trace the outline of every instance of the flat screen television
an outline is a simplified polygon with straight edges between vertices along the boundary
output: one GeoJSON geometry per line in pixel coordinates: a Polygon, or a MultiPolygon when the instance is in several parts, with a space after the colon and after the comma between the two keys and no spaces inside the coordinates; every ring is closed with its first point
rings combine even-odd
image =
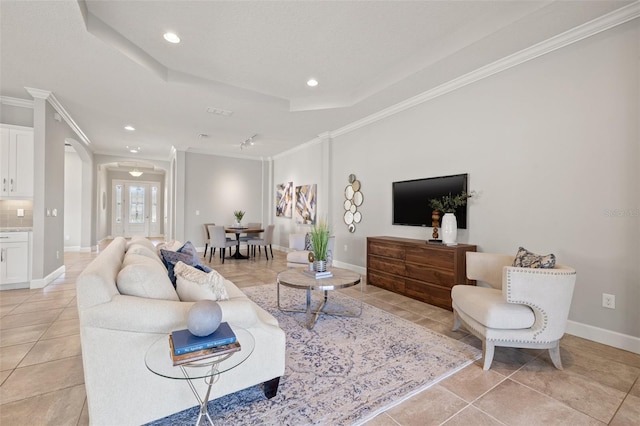
{"type": "MultiPolygon", "coordinates": [[[[467,174],[454,175],[393,182],[392,187],[393,225],[419,226],[428,227],[432,226],[430,199],[439,198],[450,193],[454,195],[467,191],[467,174]]],[[[467,205],[458,208],[455,213],[458,229],[467,229],[467,205]]]]}

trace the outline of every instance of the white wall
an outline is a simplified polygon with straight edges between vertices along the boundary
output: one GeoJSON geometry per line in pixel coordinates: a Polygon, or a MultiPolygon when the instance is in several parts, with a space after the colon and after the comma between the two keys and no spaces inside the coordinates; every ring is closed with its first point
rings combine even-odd
{"type": "MultiPolygon", "coordinates": [[[[479,251],[515,253],[520,245],[540,253],[556,253],[559,262],[575,267],[579,274],[569,318],[575,322],[636,337],[640,337],[640,264],[637,257],[640,251],[639,98],[639,29],[635,20],[457,90],[367,126],[334,138],[330,165],[332,208],[330,215],[336,237],[336,260],[361,267],[366,267],[366,237],[377,235],[401,236],[426,240],[432,230],[391,225],[391,185],[393,181],[469,172],[469,187],[480,195],[469,204],[469,229],[458,231],[459,241],[478,245],[479,251]],[[354,173],[361,182],[364,202],[360,209],[364,218],[353,235],[341,224],[343,193],[349,173],[354,173]],[[616,310],[601,308],[601,296],[604,292],[616,295],[616,310]]],[[[293,153],[289,162],[282,156],[275,161],[275,183],[289,179],[297,183],[317,179],[318,171],[314,159],[315,146],[293,153]]]]}
{"type": "Polygon", "coordinates": [[[316,184],[318,198],[317,211],[317,219],[326,219],[330,221],[328,207],[326,201],[329,197],[330,188],[323,185],[323,171],[326,167],[322,160],[323,145],[329,142],[314,141],[302,147],[275,157],[273,163],[273,199],[270,203],[275,225],[273,244],[282,247],[288,247],[288,234],[293,233],[301,233],[306,232],[310,229],[310,225],[295,224],[294,214],[289,218],[275,216],[275,188],[278,184],[293,182],[294,190],[296,186],[316,184]]]}
{"type": "Polygon", "coordinates": [[[185,178],[186,186],[184,192],[184,241],[190,240],[196,247],[204,247],[205,237],[203,223],[215,223],[219,225],[231,225],[234,221],[233,210],[242,210],[246,212],[243,222],[259,222],[266,226],[268,221],[268,216],[263,207],[263,165],[261,160],[217,156],[191,153],[187,152],[185,160],[185,178]]]}
{"type": "Polygon", "coordinates": [[[78,251],[81,247],[82,199],[82,187],[83,183],[82,174],[82,162],[79,155],[71,148],[66,147],[65,152],[64,189],[64,247],[65,251],[78,251]]]}

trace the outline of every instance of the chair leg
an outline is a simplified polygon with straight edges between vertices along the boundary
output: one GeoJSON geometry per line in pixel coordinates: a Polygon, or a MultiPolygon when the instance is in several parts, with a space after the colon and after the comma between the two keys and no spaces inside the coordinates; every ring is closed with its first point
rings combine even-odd
{"type": "Polygon", "coordinates": [[[551,348],[549,348],[549,354],[552,362],[557,369],[562,370],[563,370],[560,353],[560,343],[558,339],[555,346],[551,348]]]}
{"type": "Polygon", "coordinates": [[[459,328],[461,324],[460,320],[457,314],[456,310],[454,310],[453,313],[454,320],[453,324],[452,331],[457,331],[459,328]]]}
{"type": "Polygon", "coordinates": [[[265,245],[265,252],[266,260],[269,260],[267,247],[265,245]]]}
{"type": "Polygon", "coordinates": [[[492,363],[493,358],[494,354],[495,346],[492,342],[488,342],[484,339],[482,343],[483,359],[484,360],[483,369],[485,371],[489,370],[492,363]]]}
{"type": "Polygon", "coordinates": [[[213,246],[211,252],[210,250],[209,259],[209,263],[211,263],[212,256],[214,252],[213,246]]]}
{"type": "Polygon", "coordinates": [[[225,258],[226,247],[225,249],[224,247],[220,249],[220,253],[222,258],[222,264],[224,264],[225,258]]]}
{"type": "Polygon", "coordinates": [[[205,247],[204,254],[203,258],[206,258],[208,247],[208,243],[205,243],[205,247]]]}
{"type": "MultiPolygon", "coordinates": [[[[273,257],[274,259],[271,243],[269,246],[272,258],[273,260],[273,257]]],[[[265,249],[266,251],[266,246],[265,249]]]]}

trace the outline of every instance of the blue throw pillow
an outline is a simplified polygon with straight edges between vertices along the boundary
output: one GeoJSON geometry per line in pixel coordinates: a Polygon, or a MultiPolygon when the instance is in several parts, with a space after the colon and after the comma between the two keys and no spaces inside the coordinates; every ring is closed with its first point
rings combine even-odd
{"type": "Polygon", "coordinates": [[[174,287],[176,287],[176,279],[174,271],[175,265],[180,261],[188,265],[202,270],[209,273],[212,269],[200,264],[199,256],[196,249],[190,241],[189,241],[176,251],[161,249],[160,252],[163,262],[167,269],[169,277],[174,287]]]}

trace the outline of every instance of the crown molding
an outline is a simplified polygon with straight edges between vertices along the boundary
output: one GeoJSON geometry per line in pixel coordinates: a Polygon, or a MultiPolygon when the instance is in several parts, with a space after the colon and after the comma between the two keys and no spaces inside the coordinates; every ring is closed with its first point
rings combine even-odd
{"type": "MultiPolygon", "coordinates": [[[[305,149],[316,144],[320,144],[323,140],[319,137],[315,138],[295,147],[288,150],[272,156],[270,157],[272,160],[276,160],[285,157],[294,153],[305,149]]],[[[328,133],[330,132],[325,132],[328,133]]]]}
{"type": "Polygon", "coordinates": [[[378,121],[446,94],[493,75],[529,61],[587,38],[640,17],[640,0],[553,37],[456,78],[427,91],[340,128],[331,132],[332,137],[337,137],[374,123],[378,121]]]}
{"type": "Polygon", "coordinates": [[[17,107],[33,109],[34,102],[31,100],[16,98],[4,96],[0,96],[0,104],[17,107]]]}
{"type": "Polygon", "coordinates": [[[86,135],[73,119],[51,91],[33,88],[25,87],[26,91],[35,99],[42,99],[47,100],[60,115],[84,144],[89,147],[91,143],[89,139],[86,135]]]}

